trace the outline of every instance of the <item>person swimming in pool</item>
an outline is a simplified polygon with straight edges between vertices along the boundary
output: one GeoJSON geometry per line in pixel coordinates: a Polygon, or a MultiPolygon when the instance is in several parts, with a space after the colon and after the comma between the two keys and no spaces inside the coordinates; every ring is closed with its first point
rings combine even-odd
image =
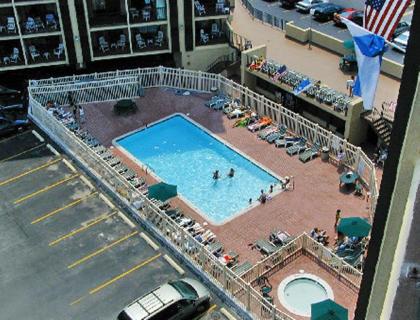
{"type": "Polygon", "coordinates": [[[217,170],[213,172],[213,179],[216,180],[220,178],[219,171],[220,170],[217,170]]]}
{"type": "Polygon", "coordinates": [[[230,170],[227,176],[230,178],[233,178],[235,173],[235,170],[232,168],[230,168],[230,170]]]}

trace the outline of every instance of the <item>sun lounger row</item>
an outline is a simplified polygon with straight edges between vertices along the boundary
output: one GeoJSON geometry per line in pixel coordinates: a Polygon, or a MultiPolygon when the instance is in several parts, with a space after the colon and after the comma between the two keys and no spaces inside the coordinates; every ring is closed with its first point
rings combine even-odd
{"type": "Polygon", "coordinates": [[[90,147],[90,149],[94,152],[111,167],[135,188],[144,195],[148,194],[147,193],[147,189],[148,185],[143,177],[139,177],[134,170],[128,167],[122,163],[121,159],[114,155],[109,149],[104,146],[94,137],[86,130],[82,130],[78,124],[74,120],[65,124],[68,129],[74,133],[74,135],[90,147]]]}

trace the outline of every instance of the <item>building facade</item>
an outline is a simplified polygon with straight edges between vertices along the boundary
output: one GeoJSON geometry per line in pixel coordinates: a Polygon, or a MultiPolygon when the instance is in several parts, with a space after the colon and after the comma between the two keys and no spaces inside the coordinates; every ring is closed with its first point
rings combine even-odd
{"type": "Polygon", "coordinates": [[[232,7],[228,0],[204,0],[198,1],[184,0],[69,0],[65,1],[53,0],[26,1],[22,0],[0,0],[0,73],[5,75],[9,73],[15,77],[45,77],[46,72],[53,75],[107,70],[126,67],[165,65],[204,70],[214,60],[220,56],[232,53],[234,49],[229,46],[229,33],[227,23],[232,7]],[[25,70],[24,74],[17,71],[25,70]]]}

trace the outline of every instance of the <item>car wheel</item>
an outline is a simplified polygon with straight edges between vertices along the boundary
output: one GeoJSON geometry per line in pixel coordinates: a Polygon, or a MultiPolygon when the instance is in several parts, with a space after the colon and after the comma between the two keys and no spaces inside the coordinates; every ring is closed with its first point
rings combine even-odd
{"type": "Polygon", "coordinates": [[[200,313],[201,313],[209,309],[210,305],[210,300],[207,300],[203,302],[197,307],[197,311],[200,313]]]}

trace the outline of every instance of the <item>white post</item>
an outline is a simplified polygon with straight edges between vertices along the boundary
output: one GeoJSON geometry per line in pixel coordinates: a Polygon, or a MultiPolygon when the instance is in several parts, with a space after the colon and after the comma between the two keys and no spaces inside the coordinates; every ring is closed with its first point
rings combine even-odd
{"type": "Polygon", "coordinates": [[[162,86],[163,78],[163,67],[161,66],[158,67],[159,77],[159,86],[162,86]]]}
{"type": "Polygon", "coordinates": [[[247,311],[250,311],[251,307],[251,286],[252,285],[248,284],[246,286],[246,307],[247,311]]]}
{"type": "Polygon", "coordinates": [[[200,71],[202,70],[198,71],[198,90],[201,91],[202,91],[202,71],[200,71]]]}
{"type": "Polygon", "coordinates": [[[319,124],[315,124],[315,132],[314,139],[313,143],[318,142],[319,132],[319,124]]]}
{"type": "Polygon", "coordinates": [[[355,162],[354,168],[355,172],[359,173],[358,172],[358,170],[361,157],[361,151],[362,153],[361,147],[357,147],[356,157],[355,162]]]}

